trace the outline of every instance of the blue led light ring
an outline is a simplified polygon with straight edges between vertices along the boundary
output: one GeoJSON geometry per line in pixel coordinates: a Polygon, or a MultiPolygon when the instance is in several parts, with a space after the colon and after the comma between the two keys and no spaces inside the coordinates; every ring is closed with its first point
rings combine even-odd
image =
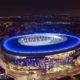
{"type": "MultiPolygon", "coordinates": [[[[48,33],[38,33],[37,36],[38,34],[40,35],[44,34],[42,35],[49,34],[53,36],[54,35],[63,36],[61,37],[65,37],[68,39],[66,40],[65,41],[58,44],[53,44],[41,46],[26,46],[22,45],[18,42],[18,38],[19,39],[27,35],[22,35],[13,37],[8,39],[3,42],[3,48],[7,51],[14,53],[12,54],[17,54],[15,53],[20,54],[24,54],[22,55],[27,54],[25,55],[30,54],[34,54],[32,55],[36,54],[34,55],[40,54],[44,55],[46,52],[46,54],[53,53],[66,50],[71,49],[75,47],[80,45],[80,39],[77,37],[70,35],[62,34],[48,33]]],[[[32,35],[31,33],[30,35],[32,35]]]]}

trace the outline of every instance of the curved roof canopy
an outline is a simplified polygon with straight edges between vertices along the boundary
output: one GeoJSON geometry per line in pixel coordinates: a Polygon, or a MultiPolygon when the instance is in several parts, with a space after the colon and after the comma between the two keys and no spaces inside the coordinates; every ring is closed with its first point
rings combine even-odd
{"type": "Polygon", "coordinates": [[[75,36],[65,34],[51,33],[35,33],[31,34],[26,34],[12,37],[5,40],[3,42],[2,46],[4,50],[11,54],[16,55],[28,55],[32,56],[30,55],[36,55],[34,56],[39,55],[43,55],[56,54],[60,52],[69,50],[74,48],[80,45],[80,38],[79,38],[75,36]]]}

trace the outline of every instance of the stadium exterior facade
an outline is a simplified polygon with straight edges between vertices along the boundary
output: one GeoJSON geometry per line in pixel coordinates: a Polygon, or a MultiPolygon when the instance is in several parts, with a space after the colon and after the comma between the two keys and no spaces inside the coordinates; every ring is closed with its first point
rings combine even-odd
{"type": "Polygon", "coordinates": [[[76,55],[78,55],[79,50],[80,52],[80,39],[78,37],[70,35],[57,33],[33,33],[35,34],[30,34],[15,36],[7,39],[3,41],[2,48],[4,52],[4,58],[6,62],[8,65],[9,70],[16,73],[21,74],[42,74],[46,73],[48,74],[62,71],[66,71],[73,68],[72,64],[73,65],[75,65],[75,59],[76,55]]]}

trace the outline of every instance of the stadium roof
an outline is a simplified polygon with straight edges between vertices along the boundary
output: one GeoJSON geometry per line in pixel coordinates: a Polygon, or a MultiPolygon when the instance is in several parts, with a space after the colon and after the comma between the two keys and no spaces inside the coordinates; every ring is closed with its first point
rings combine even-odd
{"type": "Polygon", "coordinates": [[[80,44],[80,39],[78,37],[70,35],[57,33],[38,33],[34,34],[26,34],[12,37],[7,39],[3,41],[2,48],[9,53],[13,55],[24,55],[33,56],[31,55],[36,56],[41,56],[39,55],[45,56],[43,55],[57,54],[61,52],[67,51],[75,48],[79,46],[80,44]]]}

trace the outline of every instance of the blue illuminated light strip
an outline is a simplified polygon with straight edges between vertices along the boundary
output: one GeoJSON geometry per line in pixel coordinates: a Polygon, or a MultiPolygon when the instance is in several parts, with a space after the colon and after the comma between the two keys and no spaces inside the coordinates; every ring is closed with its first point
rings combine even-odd
{"type": "Polygon", "coordinates": [[[47,53],[61,51],[73,48],[79,45],[80,45],[80,38],[79,38],[75,36],[64,34],[52,33],[34,33],[37,35],[46,35],[44,34],[49,35],[50,34],[51,36],[56,35],[64,37],[68,38],[67,39],[66,41],[59,43],[59,45],[57,44],[53,44],[41,46],[29,46],[31,47],[27,46],[24,46],[19,44],[18,39],[23,37],[26,36],[34,35],[35,34],[22,35],[13,37],[8,39],[3,42],[3,46],[5,50],[15,53],[20,54],[29,54],[27,53],[31,54],[35,54],[42,53],[40,54],[45,53],[47,53]]]}

